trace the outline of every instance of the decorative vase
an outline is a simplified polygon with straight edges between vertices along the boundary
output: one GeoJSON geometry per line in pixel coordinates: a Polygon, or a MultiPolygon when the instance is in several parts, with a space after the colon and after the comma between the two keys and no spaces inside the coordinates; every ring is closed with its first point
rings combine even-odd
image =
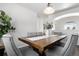
{"type": "Polygon", "coordinates": [[[47,29],[45,32],[46,37],[47,36],[49,35],[49,31],[47,29]]]}
{"type": "Polygon", "coordinates": [[[47,29],[45,33],[47,36],[51,35],[52,33],[52,29],[47,29]]]}

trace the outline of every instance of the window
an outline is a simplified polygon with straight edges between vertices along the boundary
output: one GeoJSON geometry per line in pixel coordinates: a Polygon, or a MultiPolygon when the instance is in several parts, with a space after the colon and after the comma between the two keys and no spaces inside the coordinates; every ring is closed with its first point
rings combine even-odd
{"type": "Polygon", "coordinates": [[[75,22],[71,21],[70,22],[66,22],[65,26],[64,24],[64,29],[67,30],[75,30],[77,28],[77,24],[75,22]]]}

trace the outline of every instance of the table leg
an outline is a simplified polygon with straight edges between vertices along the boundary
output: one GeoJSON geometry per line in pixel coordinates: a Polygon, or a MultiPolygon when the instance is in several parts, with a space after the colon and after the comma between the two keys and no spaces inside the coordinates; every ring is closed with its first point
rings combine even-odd
{"type": "Polygon", "coordinates": [[[41,56],[46,56],[46,53],[44,52],[39,52],[38,55],[41,56]]]}
{"type": "Polygon", "coordinates": [[[40,56],[46,56],[46,53],[44,51],[40,54],[38,55],[40,56]]]}
{"type": "Polygon", "coordinates": [[[34,51],[38,53],[39,56],[46,56],[46,55],[45,51],[41,51],[41,53],[38,49],[34,48],[33,49],[34,51]]]}

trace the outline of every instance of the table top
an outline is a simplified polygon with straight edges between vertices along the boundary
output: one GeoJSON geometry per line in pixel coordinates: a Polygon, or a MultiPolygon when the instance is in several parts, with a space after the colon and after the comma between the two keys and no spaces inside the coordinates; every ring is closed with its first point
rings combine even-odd
{"type": "MultiPolygon", "coordinates": [[[[67,36],[63,35],[64,36],[58,36],[52,35],[53,36],[49,36],[45,38],[43,38],[39,40],[34,41],[34,43],[42,47],[46,47],[46,46],[55,42],[67,36]]],[[[28,38],[27,37],[27,39],[28,39],[28,38]]]]}
{"type": "Polygon", "coordinates": [[[52,37],[53,36],[58,36],[56,35],[52,35],[48,36],[49,35],[45,36],[41,36],[33,37],[26,38],[32,41],[40,40],[44,38],[52,37]]]}
{"type": "Polygon", "coordinates": [[[26,43],[31,42],[33,44],[34,44],[35,47],[43,49],[41,48],[43,48],[47,46],[47,45],[51,45],[50,44],[55,42],[66,37],[66,35],[60,35],[62,36],[55,35],[52,35],[48,36],[44,36],[32,37],[27,38],[29,37],[25,37],[19,38],[19,40],[25,42],[26,43]],[[28,41],[29,42],[27,42],[27,41],[28,41]]]}

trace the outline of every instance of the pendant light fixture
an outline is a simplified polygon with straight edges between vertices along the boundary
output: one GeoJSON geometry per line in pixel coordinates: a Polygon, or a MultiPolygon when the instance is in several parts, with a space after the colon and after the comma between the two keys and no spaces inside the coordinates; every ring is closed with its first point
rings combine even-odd
{"type": "Polygon", "coordinates": [[[48,2],[47,6],[44,11],[44,14],[49,15],[54,13],[55,11],[55,9],[49,5],[51,4],[49,3],[48,2]]]}

